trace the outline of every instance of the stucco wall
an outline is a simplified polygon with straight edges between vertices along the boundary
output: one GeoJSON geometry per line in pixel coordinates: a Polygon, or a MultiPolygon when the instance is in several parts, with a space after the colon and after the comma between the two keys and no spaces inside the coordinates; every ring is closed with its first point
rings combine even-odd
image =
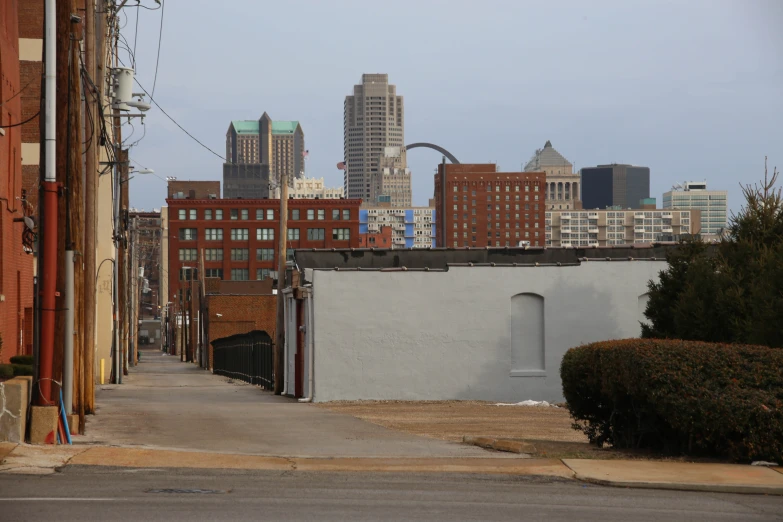
{"type": "Polygon", "coordinates": [[[446,272],[315,271],[308,275],[314,287],[315,347],[315,400],[393,399],[424,400],[465,399],[516,402],[528,399],[555,401],[562,399],[559,369],[562,356],[569,348],[593,341],[639,336],[647,283],[666,267],[664,261],[590,261],[574,267],[452,267],[446,272]],[[531,331],[522,341],[511,342],[512,325],[515,331],[531,331]],[[540,350],[543,339],[543,357],[525,352],[540,350]],[[513,300],[518,294],[534,294],[513,300]],[[542,315],[535,307],[542,306],[542,315]]]}

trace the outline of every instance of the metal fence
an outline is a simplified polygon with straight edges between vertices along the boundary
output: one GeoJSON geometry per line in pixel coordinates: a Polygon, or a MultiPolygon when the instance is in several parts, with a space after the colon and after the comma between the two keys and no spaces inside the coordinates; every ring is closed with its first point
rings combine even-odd
{"type": "Polygon", "coordinates": [[[267,332],[258,330],[247,333],[235,335],[214,340],[211,343],[213,347],[213,369],[214,373],[262,386],[266,389],[273,389],[273,341],[267,332]]]}

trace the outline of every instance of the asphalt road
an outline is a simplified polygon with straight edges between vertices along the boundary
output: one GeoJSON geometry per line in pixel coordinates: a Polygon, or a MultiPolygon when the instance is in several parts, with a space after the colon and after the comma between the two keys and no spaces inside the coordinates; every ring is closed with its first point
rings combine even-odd
{"type": "Polygon", "coordinates": [[[327,473],[130,469],[83,467],[68,467],[62,472],[46,476],[0,475],[0,521],[144,521],[301,520],[336,521],[368,520],[497,521],[662,521],[764,521],[783,520],[783,497],[606,488],[573,482],[539,478],[465,475],[327,473]]]}

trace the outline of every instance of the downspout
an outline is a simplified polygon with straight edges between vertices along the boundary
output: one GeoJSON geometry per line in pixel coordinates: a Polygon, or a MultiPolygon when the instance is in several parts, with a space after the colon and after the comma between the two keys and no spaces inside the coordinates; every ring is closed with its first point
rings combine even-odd
{"type": "Polygon", "coordinates": [[[313,326],[314,322],[313,311],[313,290],[311,286],[308,292],[308,318],[306,328],[306,334],[308,338],[309,350],[308,381],[308,397],[299,399],[299,402],[306,403],[312,402],[314,397],[314,330],[313,326]]]}

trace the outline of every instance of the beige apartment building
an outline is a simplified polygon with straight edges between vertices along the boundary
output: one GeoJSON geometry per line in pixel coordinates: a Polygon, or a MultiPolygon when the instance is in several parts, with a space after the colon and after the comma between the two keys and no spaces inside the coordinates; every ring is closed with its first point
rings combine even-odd
{"type": "MultiPolygon", "coordinates": [[[[354,86],[352,95],[346,96],[344,104],[344,160],[346,168],[344,175],[344,191],[347,198],[370,199],[372,190],[372,176],[381,172],[381,158],[386,147],[404,147],[404,108],[403,97],[396,94],[396,86],[388,84],[388,74],[362,74],[362,84],[354,86]]],[[[405,169],[408,165],[402,164],[396,167],[405,169]]]]}
{"type": "Polygon", "coordinates": [[[546,209],[553,210],[561,210],[582,209],[580,186],[580,175],[573,173],[573,165],[552,146],[548,139],[542,149],[537,149],[533,156],[523,168],[524,172],[545,172],[547,185],[546,192],[546,209]]]}
{"type": "Polygon", "coordinates": [[[700,233],[701,225],[701,216],[699,210],[673,210],[667,209],[649,210],[607,210],[549,211],[545,213],[546,246],[575,247],[607,246],[662,241],[676,241],[683,235],[700,233]]]}
{"type": "MultiPolygon", "coordinates": [[[[288,194],[289,198],[298,199],[340,199],[344,197],[343,187],[326,187],[324,178],[311,178],[303,177],[295,180],[289,189],[288,194]]],[[[280,190],[278,186],[274,190],[270,191],[271,197],[275,199],[280,199],[280,190]]]]}
{"type": "Polygon", "coordinates": [[[369,201],[373,203],[389,203],[392,207],[403,208],[412,207],[411,171],[406,166],[406,152],[403,147],[385,147],[384,151],[379,160],[379,170],[371,175],[371,191],[369,201]]]}

